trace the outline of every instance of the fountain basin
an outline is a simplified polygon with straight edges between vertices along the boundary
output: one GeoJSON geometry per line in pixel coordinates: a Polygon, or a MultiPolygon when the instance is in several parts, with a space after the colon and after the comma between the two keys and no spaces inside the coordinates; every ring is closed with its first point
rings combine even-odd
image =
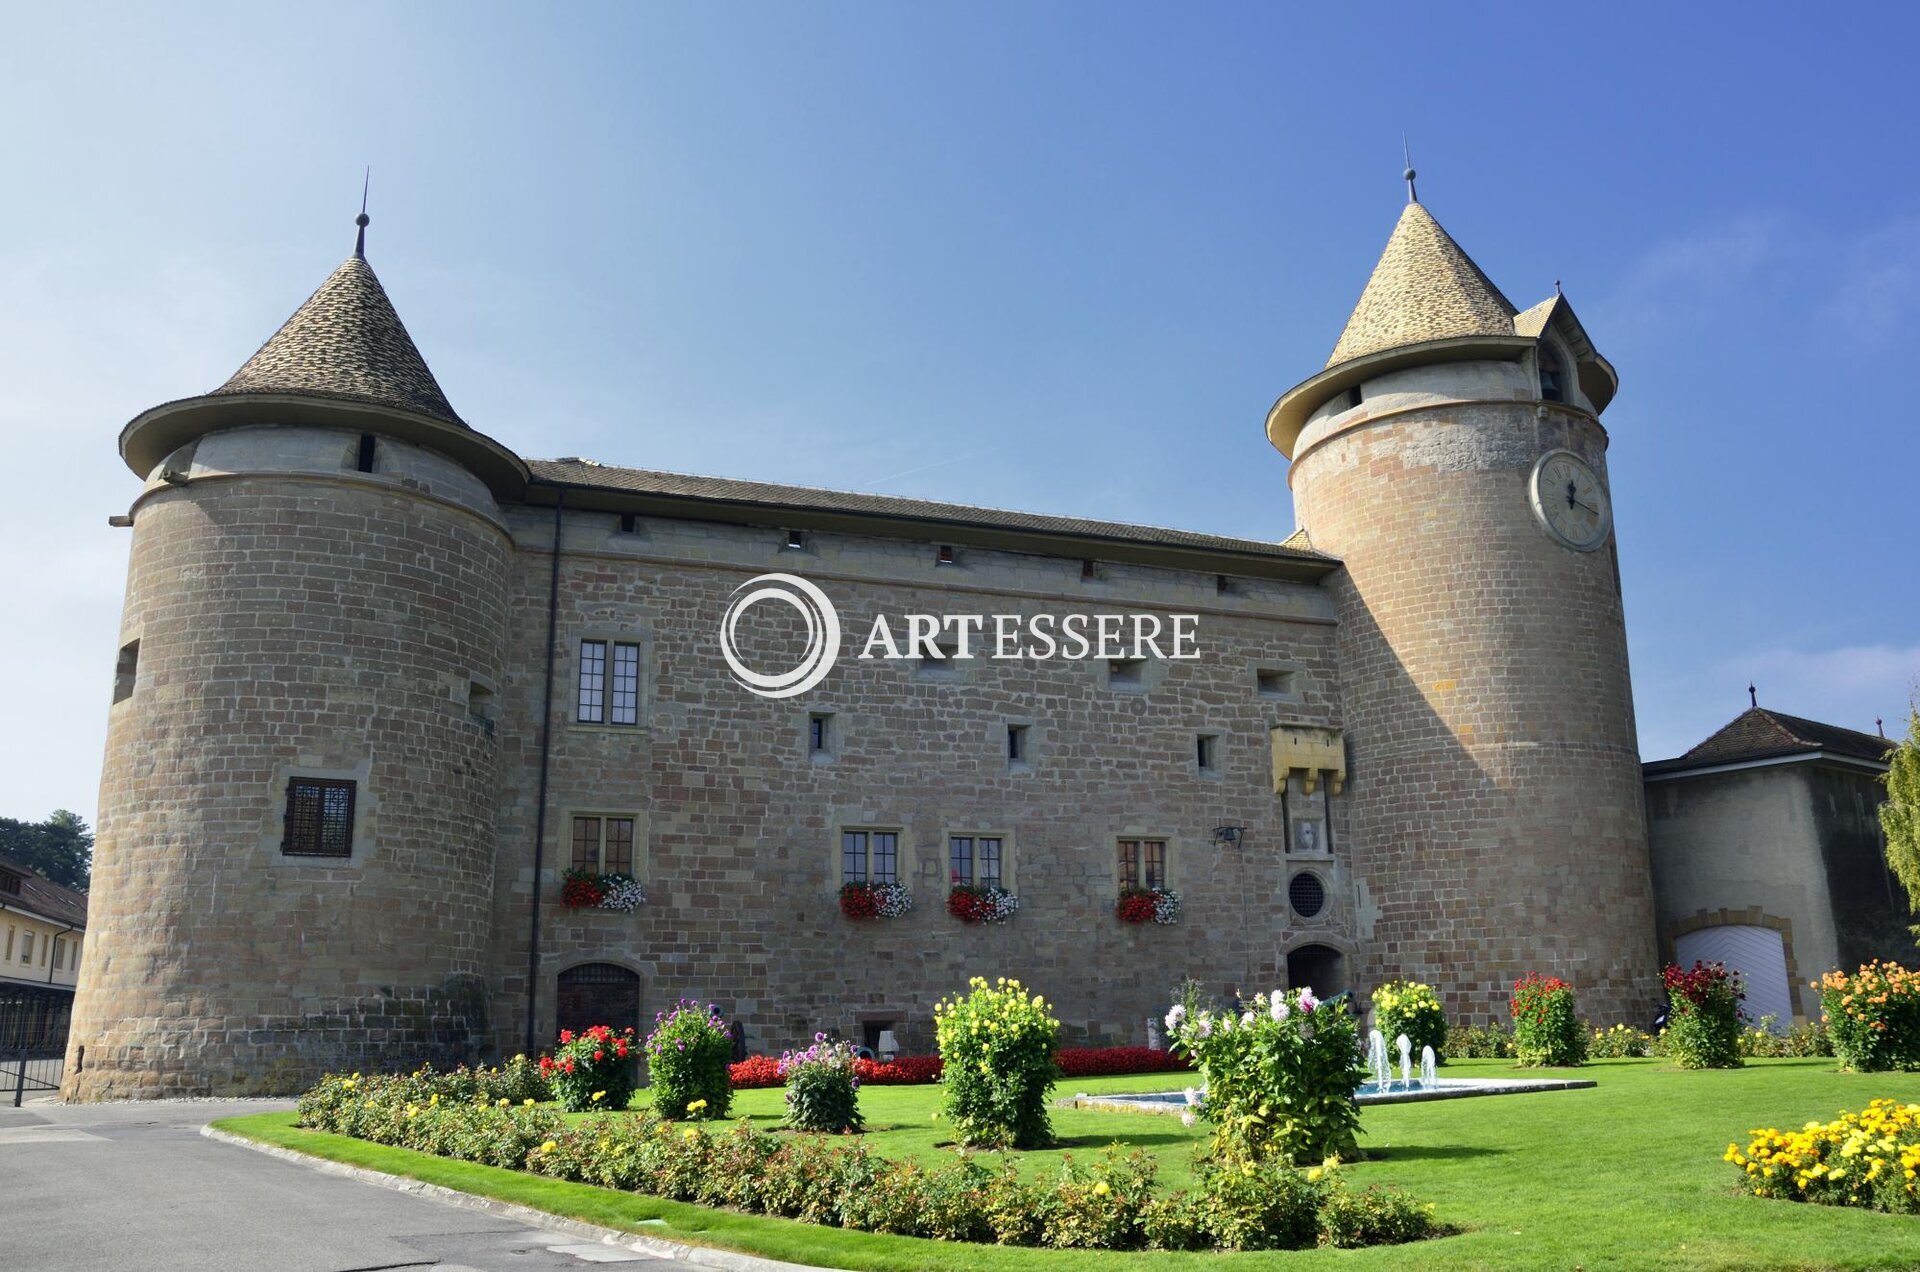
{"type": "MultiPolygon", "coordinates": [[[[1363,1083],[1356,1092],[1356,1102],[1363,1105],[1406,1103],[1589,1088],[1598,1084],[1590,1079],[1463,1078],[1440,1078],[1429,1081],[1391,1082],[1383,1086],[1374,1082],[1363,1083]]],[[[1178,1115],[1189,1110],[1183,1091],[1099,1095],[1077,1094],[1071,1101],[1071,1107],[1178,1115]]]]}

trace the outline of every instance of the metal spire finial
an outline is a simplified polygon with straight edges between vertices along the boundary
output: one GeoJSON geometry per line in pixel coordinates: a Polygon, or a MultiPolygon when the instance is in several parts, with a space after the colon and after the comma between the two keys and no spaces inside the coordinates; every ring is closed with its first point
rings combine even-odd
{"type": "Polygon", "coordinates": [[[1884,729],[1884,719],[1876,717],[1876,729],[1879,736],[1884,739],[1886,736],[1884,729]]]}
{"type": "Polygon", "coordinates": [[[1403,157],[1405,161],[1405,166],[1403,177],[1407,184],[1409,203],[1419,203],[1415,184],[1416,172],[1411,163],[1410,150],[1406,136],[1403,132],[1403,157]]]}
{"type": "Polygon", "coordinates": [[[370,164],[363,177],[363,194],[362,207],[354,222],[358,228],[354,255],[364,260],[365,252],[365,230],[370,221],[367,211],[368,192],[370,185],[370,164]]]}
{"type": "Polygon", "coordinates": [[[1757,691],[1755,685],[1750,681],[1748,688],[1750,699],[1750,707],[1757,708],[1757,691]]]}

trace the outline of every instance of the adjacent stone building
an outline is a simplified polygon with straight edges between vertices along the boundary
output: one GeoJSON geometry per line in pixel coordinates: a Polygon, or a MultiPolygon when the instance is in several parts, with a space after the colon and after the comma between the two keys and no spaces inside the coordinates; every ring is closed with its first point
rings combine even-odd
{"type": "Polygon", "coordinates": [[[384,1067],[542,1046],[560,1024],[639,1023],[680,995],[720,1003],[767,1050],[823,1029],[929,1047],[932,1003],[976,974],[1017,976],[1046,990],[1074,1041],[1141,1041],[1178,981],[1341,990],[1404,974],[1436,982],[1462,1019],[1499,1016],[1509,980],[1530,969],[1568,976],[1596,1019],[1641,1019],[1655,971],[1655,924],[1601,424],[1616,379],[1562,296],[1518,311],[1417,202],[1410,202],[1327,367],[1280,397],[1266,427],[1286,457],[1300,525],[1279,542],[513,455],[455,414],[359,248],[229,382],[213,392],[148,409],[121,432],[120,452],[141,481],[100,809],[89,942],[66,1087],[72,1098],[290,1091],[326,1067],[384,1067]],[[969,655],[960,642],[1075,615],[1194,630],[1194,658],[1059,647],[1012,659],[969,655]],[[722,627],[754,667],[796,667],[824,647],[824,616],[771,576],[803,580],[827,598],[845,638],[838,662],[807,692],[763,697],[730,664],[722,627]],[[567,870],[635,879],[646,900],[630,911],[569,905],[567,870]],[[915,616],[979,615],[896,657],[869,656],[876,618],[905,630],[915,616]],[[964,924],[945,907],[957,882],[1018,895],[1006,923],[964,924]],[[846,918],[846,883],[906,885],[914,908],[894,917],[846,918]],[[1152,889],[1163,922],[1123,923],[1115,903],[1125,888],[1152,889]],[[788,604],[749,606],[748,585],[788,589],[788,604]]]}
{"type": "Polygon", "coordinates": [[[1886,865],[1884,837],[1879,817],[1892,745],[1886,738],[1760,708],[1756,704],[1681,757],[1644,765],[1646,795],[1662,957],[1689,965],[1696,960],[1722,962],[1743,972],[1750,1017],[1773,1016],[1780,1025],[1820,1016],[1819,996],[1810,983],[1829,968],[1853,968],[1874,959],[1911,960],[1914,945],[1905,893],[1886,865]]]}

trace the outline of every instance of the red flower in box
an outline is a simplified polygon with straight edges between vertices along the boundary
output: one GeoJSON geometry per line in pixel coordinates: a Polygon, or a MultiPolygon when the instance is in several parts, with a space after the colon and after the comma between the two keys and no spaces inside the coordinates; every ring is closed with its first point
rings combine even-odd
{"type": "Polygon", "coordinates": [[[1156,896],[1152,890],[1132,889],[1122,894],[1116,905],[1116,914],[1124,922],[1135,924],[1151,923],[1155,918],[1156,896]]]}
{"type": "Polygon", "coordinates": [[[956,886],[950,891],[947,906],[950,914],[966,923],[980,923],[992,909],[983,891],[966,886],[956,886]]]}
{"type": "Polygon", "coordinates": [[[858,920],[875,918],[879,912],[879,899],[872,885],[862,883],[847,883],[840,891],[840,908],[846,918],[858,920]]]}
{"type": "Polygon", "coordinates": [[[599,906],[607,894],[601,875],[578,869],[570,869],[565,874],[560,896],[564,905],[570,908],[590,908],[599,906]]]}

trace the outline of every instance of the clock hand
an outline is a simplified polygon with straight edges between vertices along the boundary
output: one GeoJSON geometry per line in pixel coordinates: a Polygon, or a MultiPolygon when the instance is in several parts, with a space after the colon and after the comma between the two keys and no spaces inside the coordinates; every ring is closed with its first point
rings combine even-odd
{"type": "Polygon", "coordinates": [[[1579,507],[1598,517],[1599,513],[1597,508],[1584,503],[1570,498],[1571,505],[1579,507]]]}

